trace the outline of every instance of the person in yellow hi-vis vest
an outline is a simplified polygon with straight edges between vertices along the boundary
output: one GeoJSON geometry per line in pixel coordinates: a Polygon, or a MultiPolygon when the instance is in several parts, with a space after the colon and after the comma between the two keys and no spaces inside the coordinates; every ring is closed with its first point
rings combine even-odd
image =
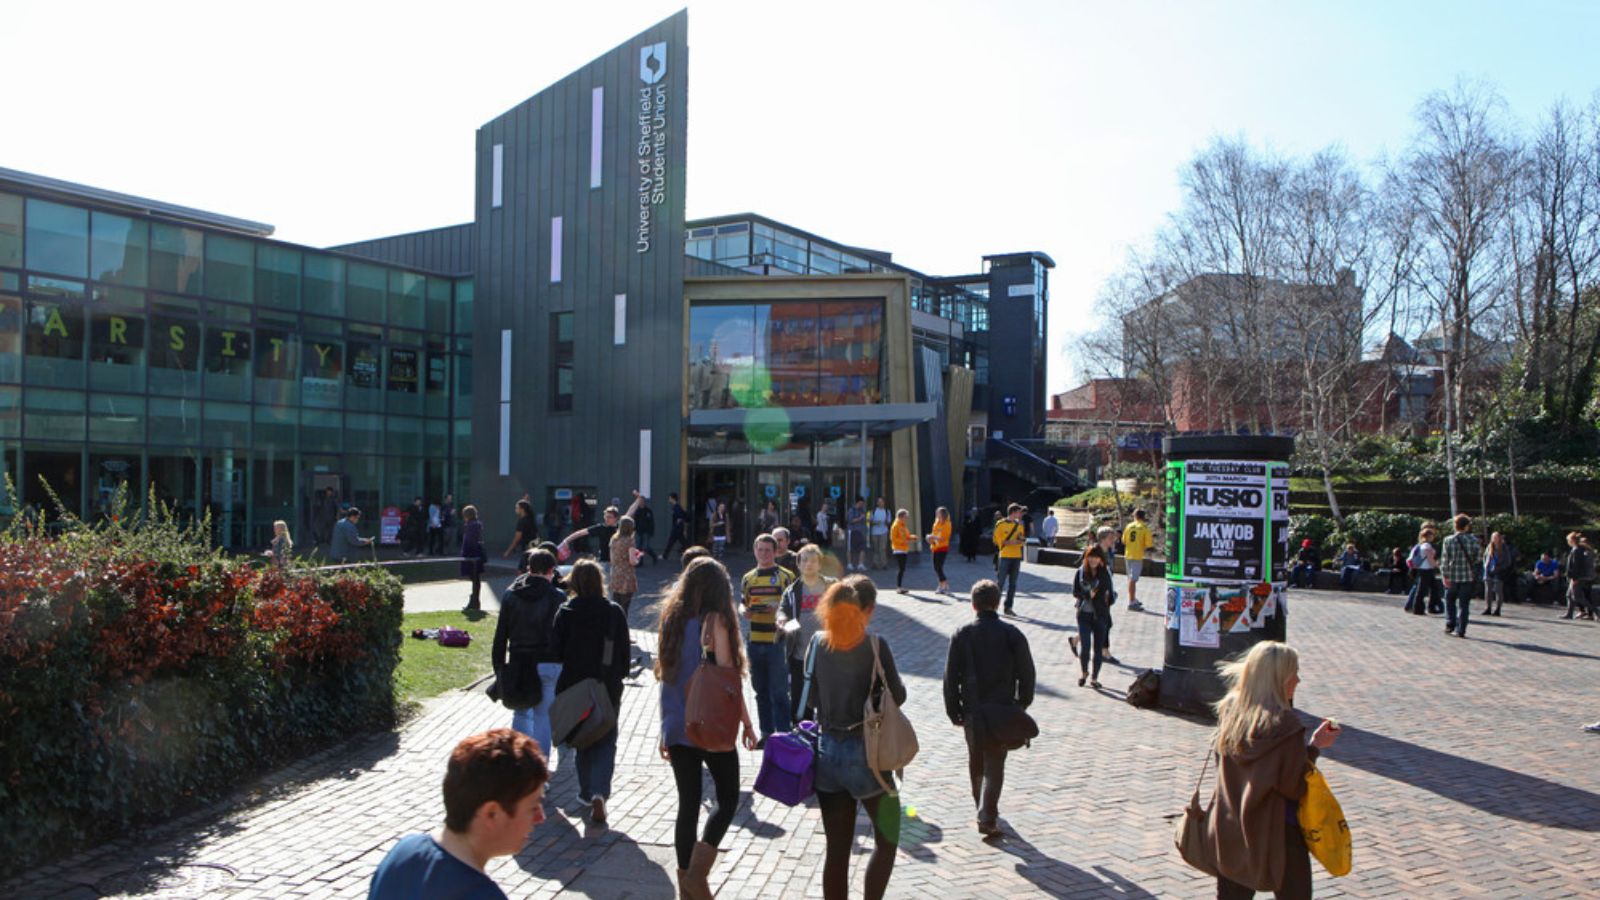
{"type": "Polygon", "coordinates": [[[1128,607],[1129,611],[1138,611],[1144,609],[1137,598],[1137,584],[1142,573],[1142,567],[1147,552],[1153,545],[1151,530],[1146,523],[1148,513],[1142,508],[1134,511],[1134,520],[1125,527],[1122,537],[1124,548],[1124,560],[1128,583],[1129,600],[1128,607]]]}
{"type": "Polygon", "coordinates": [[[1005,588],[1004,611],[1005,615],[1014,615],[1014,598],[1026,541],[1026,526],[1022,520],[1024,509],[1020,504],[1011,503],[1007,511],[1007,517],[995,525],[992,538],[996,549],[1000,585],[1005,588]]]}

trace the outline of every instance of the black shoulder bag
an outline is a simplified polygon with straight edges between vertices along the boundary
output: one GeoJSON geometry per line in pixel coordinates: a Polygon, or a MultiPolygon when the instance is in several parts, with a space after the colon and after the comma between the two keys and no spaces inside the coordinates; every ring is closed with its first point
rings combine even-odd
{"type": "Polygon", "coordinates": [[[964,703],[966,717],[972,728],[979,744],[983,749],[1008,751],[1020,749],[1040,734],[1037,723],[1022,707],[1014,702],[984,703],[979,700],[975,659],[971,645],[975,633],[969,633],[965,649],[967,672],[965,683],[968,702],[964,703]]]}

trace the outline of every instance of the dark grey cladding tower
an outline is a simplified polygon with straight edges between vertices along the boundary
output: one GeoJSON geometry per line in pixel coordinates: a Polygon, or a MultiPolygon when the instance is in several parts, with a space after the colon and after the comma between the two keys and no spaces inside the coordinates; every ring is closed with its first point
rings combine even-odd
{"type": "Polygon", "coordinates": [[[472,480],[474,497],[497,532],[512,502],[526,490],[539,512],[558,489],[593,488],[603,503],[643,485],[652,496],[664,532],[667,492],[680,490],[683,402],[687,11],[679,11],[478,129],[476,147],[474,365],[472,480]]]}

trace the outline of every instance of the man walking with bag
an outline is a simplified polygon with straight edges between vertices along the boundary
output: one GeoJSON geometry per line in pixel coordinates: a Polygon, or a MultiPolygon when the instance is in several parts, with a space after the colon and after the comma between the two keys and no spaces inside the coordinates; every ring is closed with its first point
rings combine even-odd
{"type": "Polygon", "coordinates": [[[1461,513],[1453,521],[1455,533],[1443,542],[1440,570],[1446,592],[1446,620],[1445,632],[1464,638],[1469,616],[1470,605],[1481,569],[1482,547],[1477,537],[1471,534],[1471,518],[1461,513]]]}
{"type": "Polygon", "coordinates": [[[986,836],[999,835],[998,802],[1003,785],[1007,753],[1038,734],[1037,727],[1025,711],[1034,698],[1035,668],[1027,639],[1017,627],[1001,620],[997,612],[1002,597],[998,584],[988,579],[975,583],[970,594],[976,619],[954,633],[949,647],[943,685],[947,715],[953,724],[964,729],[968,750],[968,764],[979,832],[986,836]]]}

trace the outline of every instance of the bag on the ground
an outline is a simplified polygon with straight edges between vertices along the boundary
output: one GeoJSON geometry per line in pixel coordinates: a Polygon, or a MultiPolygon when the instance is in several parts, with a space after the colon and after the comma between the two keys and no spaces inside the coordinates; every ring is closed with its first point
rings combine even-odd
{"type": "Polygon", "coordinates": [[[818,727],[813,721],[801,722],[793,732],[772,734],[764,745],[762,762],[754,787],[755,792],[790,806],[800,805],[813,794],[818,727]]]}
{"type": "Polygon", "coordinates": [[[864,707],[863,729],[866,760],[869,768],[887,793],[895,795],[896,791],[882,779],[881,772],[902,770],[914,758],[919,748],[914,729],[894,698],[882,670],[878,636],[869,636],[873,653],[873,677],[875,685],[881,685],[881,691],[869,690],[864,707]]]}
{"type": "Polygon", "coordinates": [[[470,632],[449,627],[443,627],[439,629],[437,639],[440,646],[455,647],[467,647],[471,641],[470,632]]]}
{"type": "Polygon", "coordinates": [[[1351,836],[1343,811],[1321,772],[1314,765],[1307,774],[1305,795],[1299,803],[1298,820],[1308,849],[1330,874],[1337,877],[1347,875],[1352,868],[1352,845],[1351,836]]]}
{"type": "Polygon", "coordinates": [[[727,752],[735,748],[744,708],[742,677],[738,666],[719,666],[712,661],[702,660],[690,678],[685,695],[685,735],[691,744],[709,752],[727,752]]]}
{"type": "Polygon", "coordinates": [[[1136,677],[1127,690],[1126,699],[1128,703],[1134,706],[1143,708],[1154,707],[1159,700],[1160,673],[1152,669],[1143,669],[1136,677]]]}
{"type": "Polygon", "coordinates": [[[1174,843],[1185,863],[1203,873],[1216,877],[1217,872],[1215,848],[1211,846],[1207,826],[1211,805],[1200,807],[1200,791],[1204,783],[1206,772],[1213,755],[1208,752],[1199,780],[1188,804],[1179,818],[1174,833],[1174,843]]]}

